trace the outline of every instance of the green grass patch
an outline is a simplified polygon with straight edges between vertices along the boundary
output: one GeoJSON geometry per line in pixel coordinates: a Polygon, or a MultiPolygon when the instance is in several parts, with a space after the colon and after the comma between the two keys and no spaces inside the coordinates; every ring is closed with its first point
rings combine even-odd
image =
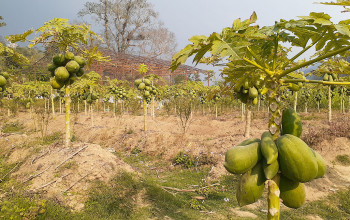
{"type": "Polygon", "coordinates": [[[49,135],[47,135],[43,137],[41,143],[39,144],[44,145],[50,145],[57,141],[61,140],[62,138],[62,134],[63,136],[62,132],[55,132],[49,135]]]}
{"type": "Polygon", "coordinates": [[[24,128],[24,125],[18,122],[11,122],[13,123],[8,123],[3,126],[2,128],[2,132],[5,133],[22,133],[24,128]]]}
{"type": "Polygon", "coordinates": [[[336,163],[338,163],[344,166],[350,166],[350,159],[349,155],[344,154],[342,155],[337,155],[335,159],[336,163]]]}

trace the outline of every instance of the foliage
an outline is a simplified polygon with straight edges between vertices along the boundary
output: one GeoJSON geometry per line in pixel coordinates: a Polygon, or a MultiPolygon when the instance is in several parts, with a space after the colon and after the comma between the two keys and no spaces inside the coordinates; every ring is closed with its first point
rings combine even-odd
{"type": "Polygon", "coordinates": [[[335,161],[342,165],[347,166],[349,166],[350,164],[350,159],[349,155],[343,154],[345,155],[337,155],[335,159],[335,161]]]}

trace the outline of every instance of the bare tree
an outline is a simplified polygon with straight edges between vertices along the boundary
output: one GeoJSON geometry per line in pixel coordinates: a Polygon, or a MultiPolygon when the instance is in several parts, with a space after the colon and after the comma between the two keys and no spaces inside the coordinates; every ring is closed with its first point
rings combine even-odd
{"type": "Polygon", "coordinates": [[[140,53],[143,55],[154,58],[158,58],[171,59],[171,58],[176,50],[176,45],[177,47],[176,41],[175,34],[171,32],[166,28],[164,27],[162,23],[159,23],[158,26],[143,31],[145,38],[141,43],[139,46],[140,53]]]}
{"type": "Polygon", "coordinates": [[[93,17],[97,23],[103,25],[103,34],[107,47],[117,53],[129,53],[134,52],[155,57],[159,57],[165,54],[169,57],[176,46],[174,34],[168,31],[158,20],[158,14],[153,10],[153,5],[147,2],[147,0],[100,0],[97,2],[88,2],[84,4],[84,8],[78,12],[79,17],[89,16],[93,17]]]}
{"type": "MultiPolygon", "coordinates": [[[[6,26],[6,23],[4,22],[0,22],[0,27],[6,26]]],[[[0,21],[4,19],[2,18],[4,17],[0,16],[0,21]]]]}

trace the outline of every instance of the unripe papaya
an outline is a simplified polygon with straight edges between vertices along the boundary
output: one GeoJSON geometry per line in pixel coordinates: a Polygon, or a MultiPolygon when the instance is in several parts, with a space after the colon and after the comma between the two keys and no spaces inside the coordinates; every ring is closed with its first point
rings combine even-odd
{"type": "Polygon", "coordinates": [[[297,85],[293,83],[291,83],[288,85],[288,89],[290,89],[292,91],[299,91],[300,89],[301,88],[297,85]]]}
{"type": "Polygon", "coordinates": [[[258,90],[254,87],[250,87],[249,90],[249,97],[253,99],[257,97],[258,95],[258,90]]]}
{"type": "Polygon", "coordinates": [[[316,178],[314,179],[323,177],[326,172],[327,168],[326,163],[322,156],[318,153],[312,149],[311,149],[314,154],[315,155],[318,166],[318,172],[316,177],[314,177],[316,178]]]}
{"type": "Polygon", "coordinates": [[[268,131],[267,131],[263,133],[261,137],[261,143],[260,141],[261,146],[261,150],[262,154],[263,155],[267,162],[267,164],[271,164],[275,161],[277,160],[278,154],[278,150],[276,145],[274,141],[270,132],[268,131]]]}
{"type": "Polygon", "coordinates": [[[318,166],[316,158],[311,150],[304,141],[297,137],[289,134],[287,134],[280,137],[276,140],[276,143],[278,150],[279,165],[283,175],[288,178],[295,181],[302,182],[307,182],[313,180],[317,176],[318,170],[318,166]]]}
{"type": "Polygon", "coordinates": [[[250,138],[248,139],[247,139],[243,141],[239,144],[237,145],[239,146],[243,146],[256,142],[260,142],[260,139],[256,138],[250,138]]]}
{"type": "Polygon", "coordinates": [[[236,193],[236,197],[239,204],[241,206],[247,205],[255,202],[261,197],[265,186],[264,187],[265,178],[263,170],[261,163],[259,163],[250,170],[241,176],[241,178],[238,184],[237,190],[236,193]]]}
{"type": "Polygon", "coordinates": [[[243,146],[237,146],[230,148],[226,153],[224,166],[228,172],[235,174],[241,174],[246,172],[254,167],[261,158],[260,142],[253,142],[253,143],[243,146]]]}
{"type": "Polygon", "coordinates": [[[141,90],[145,89],[145,85],[146,87],[145,82],[144,84],[143,82],[139,84],[138,89],[141,90]]]}
{"type": "Polygon", "coordinates": [[[271,179],[278,173],[279,167],[278,160],[276,160],[272,163],[271,164],[267,164],[266,160],[264,158],[263,163],[263,168],[266,179],[271,179]]]}
{"type": "Polygon", "coordinates": [[[326,72],[326,74],[324,74],[323,79],[323,81],[328,81],[329,80],[329,76],[326,72]]]}
{"type": "Polygon", "coordinates": [[[302,206],[304,204],[306,195],[305,191],[305,187],[303,183],[300,183],[296,181],[291,180],[281,175],[280,178],[279,186],[280,190],[280,197],[283,201],[283,204],[290,208],[298,208],[302,206]]]}
{"type": "Polygon", "coordinates": [[[302,125],[301,120],[298,114],[293,110],[295,109],[288,108],[290,109],[285,109],[282,114],[282,127],[281,131],[282,135],[287,134],[291,134],[295,136],[300,137],[302,133],[302,125]]]}

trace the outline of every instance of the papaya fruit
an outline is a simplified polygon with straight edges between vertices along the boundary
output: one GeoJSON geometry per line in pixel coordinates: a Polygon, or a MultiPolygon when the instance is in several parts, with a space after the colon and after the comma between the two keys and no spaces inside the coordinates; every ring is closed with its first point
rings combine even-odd
{"type": "Polygon", "coordinates": [[[292,91],[299,91],[300,89],[301,88],[297,85],[293,83],[289,83],[288,88],[289,89],[292,91]]]}
{"type": "Polygon", "coordinates": [[[257,97],[258,95],[258,90],[254,87],[250,87],[249,90],[249,97],[253,99],[257,97]]]}
{"type": "Polygon", "coordinates": [[[287,134],[280,137],[276,140],[276,144],[278,149],[279,166],[281,171],[284,176],[292,180],[300,182],[307,182],[313,180],[317,176],[318,170],[318,166],[316,158],[311,150],[303,140],[293,135],[287,134]]]}
{"type": "Polygon", "coordinates": [[[74,59],[79,65],[81,69],[82,68],[86,65],[86,61],[85,58],[84,58],[80,56],[75,56],[74,59]]]}
{"type": "Polygon", "coordinates": [[[55,78],[57,82],[62,83],[66,81],[69,77],[70,76],[69,73],[65,67],[58,67],[57,69],[56,67],[55,74],[55,78]]]}
{"type": "Polygon", "coordinates": [[[295,208],[295,209],[300,207],[304,204],[306,195],[305,191],[305,187],[303,183],[300,183],[296,181],[290,180],[282,175],[281,174],[279,183],[280,193],[280,197],[283,201],[282,200],[283,204],[290,208],[295,208]]]}
{"type": "Polygon", "coordinates": [[[265,178],[262,165],[261,163],[258,163],[250,170],[241,176],[240,181],[239,181],[236,193],[236,197],[239,205],[242,206],[250,204],[256,202],[262,195],[263,191],[265,187],[264,183],[266,179],[265,178]]]}
{"type": "Polygon", "coordinates": [[[62,54],[58,54],[54,56],[53,59],[53,63],[57,66],[64,66],[66,64],[66,60],[64,55],[62,54]]]}
{"type": "Polygon", "coordinates": [[[254,98],[252,103],[255,105],[259,104],[258,103],[258,98],[254,98]]]}
{"type": "Polygon", "coordinates": [[[7,72],[1,72],[0,75],[1,75],[7,80],[9,77],[9,73],[7,72]]]}
{"type": "Polygon", "coordinates": [[[84,75],[84,69],[82,68],[81,67],[77,73],[76,72],[77,77],[80,77],[84,75]]]}
{"type": "Polygon", "coordinates": [[[137,86],[141,85],[139,84],[142,83],[142,79],[136,79],[134,82],[135,85],[137,86]]]}
{"type": "Polygon", "coordinates": [[[287,134],[291,134],[295,136],[300,137],[302,133],[302,125],[301,120],[299,116],[295,110],[290,108],[289,109],[285,109],[282,114],[282,127],[281,131],[282,135],[287,134]]]}
{"type": "Polygon", "coordinates": [[[329,76],[326,72],[326,74],[324,74],[323,79],[323,81],[328,81],[329,80],[329,76]]]}
{"type": "Polygon", "coordinates": [[[311,149],[316,158],[316,159],[318,166],[318,172],[315,178],[315,179],[323,177],[326,172],[327,168],[326,163],[322,156],[318,153],[312,149],[311,149]]]}
{"type": "Polygon", "coordinates": [[[66,52],[65,54],[65,58],[68,62],[68,60],[73,60],[74,58],[74,54],[71,52],[66,52]]]}
{"type": "Polygon", "coordinates": [[[271,164],[267,164],[266,160],[264,158],[263,162],[263,166],[264,174],[266,178],[267,179],[271,179],[278,173],[279,167],[278,160],[276,160],[272,163],[271,164]]]}
{"type": "Polygon", "coordinates": [[[79,71],[80,67],[78,63],[76,61],[72,60],[68,62],[65,67],[66,67],[67,71],[70,73],[75,73],[79,71]]]}
{"type": "Polygon", "coordinates": [[[144,79],[143,82],[144,82],[146,86],[151,86],[151,81],[148,79],[144,79]]]}
{"type": "Polygon", "coordinates": [[[50,82],[53,89],[61,89],[63,86],[63,84],[59,83],[54,79],[56,78],[53,78],[50,82]]]}
{"type": "Polygon", "coordinates": [[[238,146],[243,146],[256,142],[260,142],[260,139],[256,138],[250,138],[248,139],[247,139],[238,144],[238,146]]]}
{"type": "Polygon", "coordinates": [[[266,160],[267,162],[267,164],[271,164],[278,159],[278,150],[276,145],[274,141],[270,132],[268,131],[267,131],[263,133],[261,137],[261,143],[260,141],[261,146],[261,150],[262,154],[266,160]]]}
{"type": "Polygon", "coordinates": [[[138,85],[138,89],[141,90],[145,89],[145,85],[146,87],[145,83],[141,82],[143,83],[141,83],[138,85]]]}
{"type": "Polygon", "coordinates": [[[241,174],[246,172],[254,167],[261,158],[262,156],[261,157],[260,143],[258,142],[254,142],[247,145],[241,146],[236,146],[231,148],[226,152],[225,157],[225,161],[224,166],[228,172],[235,174],[241,174]]]}
{"type": "Polygon", "coordinates": [[[6,85],[7,81],[5,77],[1,75],[0,76],[0,87],[2,87],[6,85]]]}

